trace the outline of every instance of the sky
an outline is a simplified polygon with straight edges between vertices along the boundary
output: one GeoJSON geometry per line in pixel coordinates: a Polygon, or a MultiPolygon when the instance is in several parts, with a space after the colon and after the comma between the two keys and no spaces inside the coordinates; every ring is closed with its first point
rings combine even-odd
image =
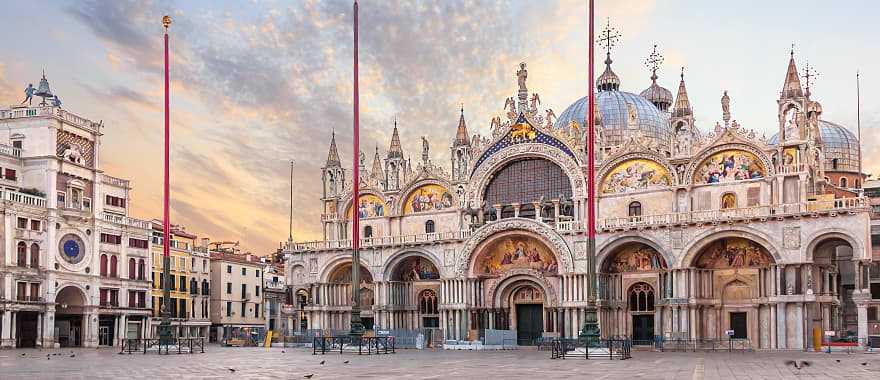
{"type": "MultiPolygon", "coordinates": [[[[294,240],[320,240],[321,167],[326,159],[331,133],[335,131],[343,164],[350,168],[352,155],[352,13],[350,1],[34,1],[5,3],[0,22],[5,47],[0,52],[0,104],[20,103],[26,83],[38,83],[42,68],[68,111],[105,124],[100,165],[108,174],[132,180],[132,216],[144,219],[161,218],[163,141],[162,15],[172,15],[172,221],[203,237],[241,242],[243,249],[260,254],[270,253],[288,236],[289,162],[294,159],[294,240]]],[[[389,146],[393,120],[397,118],[405,155],[419,156],[422,135],[430,141],[432,160],[449,168],[449,150],[462,106],[470,133],[489,134],[490,118],[501,114],[505,98],[515,95],[518,63],[528,63],[528,90],[539,93],[544,107],[559,113],[586,93],[587,25],[585,1],[442,1],[361,1],[360,6],[360,45],[361,143],[370,167],[376,147],[383,156],[389,146]]],[[[622,35],[612,54],[614,70],[621,79],[621,90],[638,93],[650,85],[650,73],[644,63],[654,43],[665,58],[657,82],[676,93],[682,65],[698,128],[707,131],[721,118],[720,96],[728,90],[732,117],[745,127],[771,136],[777,127],[776,107],[792,45],[800,69],[807,61],[819,74],[810,90],[823,107],[823,119],[843,124],[856,133],[856,70],[861,72],[861,121],[865,171],[880,174],[880,106],[874,97],[880,84],[880,54],[874,26],[880,6],[870,1],[667,1],[596,0],[597,35],[608,20],[622,35]]],[[[602,72],[604,55],[599,49],[595,75],[602,72]]]]}

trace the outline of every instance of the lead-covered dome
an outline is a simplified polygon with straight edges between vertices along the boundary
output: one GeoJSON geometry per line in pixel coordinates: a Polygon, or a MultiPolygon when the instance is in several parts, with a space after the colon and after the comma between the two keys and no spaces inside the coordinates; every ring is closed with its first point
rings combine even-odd
{"type": "MultiPolygon", "coordinates": [[[[638,95],[621,91],[600,91],[597,95],[597,106],[602,127],[601,136],[603,146],[608,147],[622,144],[632,136],[638,134],[653,140],[664,150],[668,150],[671,133],[667,117],[649,101],[638,95]]],[[[561,113],[555,125],[567,131],[572,121],[576,122],[582,130],[586,124],[586,111],[588,107],[587,97],[583,97],[572,104],[561,113]]]]}
{"type": "MultiPolygon", "coordinates": [[[[847,128],[839,124],[823,120],[819,120],[819,126],[825,160],[825,171],[847,171],[858,172],[859,144],[858,138],[847,128]]],[[[770,137],[768,141],[768,145],[776,145],[779,141],[778,133],[770,137]]],[[[785,134],[795,133],[794,129],[787,129],[785,134]]]]}

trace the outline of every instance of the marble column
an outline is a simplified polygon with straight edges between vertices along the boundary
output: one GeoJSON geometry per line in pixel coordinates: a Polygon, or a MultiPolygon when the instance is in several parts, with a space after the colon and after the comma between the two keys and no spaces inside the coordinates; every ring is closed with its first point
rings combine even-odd
{"type": "Polygon", "coordinates": [[[776,326],[777,338],[777,349],[787,349],[788,347],[786,340],[786,302],[781,302],[777,304],[776,326]]]}
{"type": "Polygon", "coordinates": [[[12,326],[11,319],[11,311],[6,311],[2,313],[2,326],[0,326],[0,347],[5,348],[14,347],[14,342],[11,335],[12,326]]]}

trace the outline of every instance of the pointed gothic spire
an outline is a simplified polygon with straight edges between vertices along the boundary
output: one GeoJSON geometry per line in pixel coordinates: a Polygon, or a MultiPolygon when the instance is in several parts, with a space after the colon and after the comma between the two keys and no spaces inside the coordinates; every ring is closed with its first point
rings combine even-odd
{"type": "Polygon", "coordinates": [[[382,167],[381,159],[379,154],[378,147],[375,148],[374,160],[372,166],[370,174],[370,178],[380,181],[384,178],[384,173],[382,167]]]}
{"type": "Polygon", "coordinates": [[[454,146],[470,145],[465,119],[463,113],[463,106],[462,104],[460,117],[454,142],[454,146]]]}
{"type": "Polygon", "coordinates": [[[402,146],[401,145],[397,125],[397,121],[395,117],[393,132],[390,147],[387,156],[389,158],[402,158],[403,156],[402,146]]]}
{"type": "Polygon", "coordinates": [[[681,79],[678,91],[674,105],[673,114],[674,117],[680,117],[691,116],[693,113],[689,101],[686,89],[684,78],[684,67],[682,67],[681,75],[681,79]]]}
{"type": "Polygon", "coordinates": [[[790,54],[790,58],[783,87],[781,94],[781,98],[788,98],[803,97],[803,90],[801,84],[800,79],[794,58],[794,48],[793,45],[790,54]]]}
{"type": "Polygon", "coordinates": [[[329,150],[327,159],[326,164],[327,167],[336,166],[340,166],[341,164],[339,156],[335,139],[335,131],[333,131],[329,150]]]}

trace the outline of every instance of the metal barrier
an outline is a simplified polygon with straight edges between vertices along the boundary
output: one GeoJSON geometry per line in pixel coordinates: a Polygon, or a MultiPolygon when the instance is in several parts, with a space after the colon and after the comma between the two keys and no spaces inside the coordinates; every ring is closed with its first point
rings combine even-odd
{"type": "Polygon", "coordinates": [[[753,350],[749,339],[669,339],[661,337],[655,337],[655,348],[661,352],[670,351],[676,352],[719,351],[726,351],[730,352],[737,351],[744,352],[753,350]]]}
{"type": "Polygon", "coordinates": [[[395,338],[385,336],[371,337],[336,336],[326,336],[322,337],[314,337],[312,346],[313,350],[313,355],[338,352],[340,354],[348,351],[354,353],[356,348],[357,355],[365,354],[369,355],[376,354],[391,354],[395,353],[395,338]]]}
{"type": "Polygon", "coordinates": [[[611,360],[615,359],[624,360],[631,358],[631,353],[632,343],[630,339],[623,337],[613,337],[608,339],[594,338],[555,338],[550,345],[551,353],[551,359],[582,358],[587,359],[606,359],[611,360]]]}
{"type": "Polygon", "coordinates": [[[124,353],[131,354],[137,352],[141,352],[145,354],[149,352],[155,351],[160,354],[164,354],[175,353],[179,354],[188,353],[205,353],[205,338],[201,337],[192,337],[190,338],[171,338],[163,343],[161,339],[157,338],[149,338],[145,339],[137,338],[131,339],[129,338],[121,339],[121,347],[120,354],[124,353]]]}

